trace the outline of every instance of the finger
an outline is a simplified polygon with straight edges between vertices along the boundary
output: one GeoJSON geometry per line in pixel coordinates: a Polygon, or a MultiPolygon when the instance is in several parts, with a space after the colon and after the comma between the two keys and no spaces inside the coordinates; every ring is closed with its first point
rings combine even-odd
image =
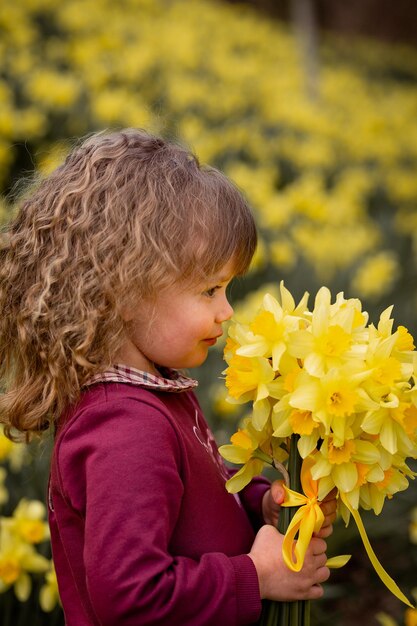
{"type": "Polygon", "coordinates": [[[329,515],[325,516],[325,525],[328,525],[332,523],[336,520],[337,516],[336,512],[334,512],[329,515]]]}
{"type": "Polygon", "coordinates": [[[315,579],[317,583],[322,583],[328,580],[330,576],[330,569],[324,565],[318,569],[317,570],[316,574],[315,579]]]}
{"type": "Polygon", "coordinates": [[[306,599],[311,600],[313,600],[318,599],[322,597],[324,593],[324,591],[321,585],[320,584],[316,584],[312,586],[308,592],[307,597],[306,599]]]}
{"type": "Polygon", "coordinates": [[[335,511],[334,513],[328,514],[324,516],[324,520],[322,526],[323,527],[329,526],[330,525],[335,521],[337,516],[335,511]]]}
{"type": "Polygon", "coordinates": [[[314,565],[316,569],[317,570],[321,569],[326,566],[327,559],[327,555],[324,553],[314,557],[314,565]]]}
{"type": "Polygon", "coordinates": [[[281,504],[284,500],[285,496],[285,492],[283,486],[283,481],[279,480],[275,480],[271,485],[270,489],[273,501],[277,504],[281,504]]]}
{"type": "Polygon", "coordinates": [[[330,536],[333,532],[333,526],[334,525],[330,524],[329,525],[323,526],[318,533],[314,534],[314,536],[320,538],[325,539],[330,536]]]}
{"type": "Polygon", "coordinates": [[[320,507],[325,516],[327,515],[331,516],[336,514],[337,506],[336,500],[327,501],[327,502],[323,501],[320,507]]]}
{"type": "Polygon", "coordinates": [[[320,554],[326,553],[327,545],[326,543],[322,538],[314,537],[311,540],[309,548],[311,549],[312,554],[316,556],[320,554]]]}

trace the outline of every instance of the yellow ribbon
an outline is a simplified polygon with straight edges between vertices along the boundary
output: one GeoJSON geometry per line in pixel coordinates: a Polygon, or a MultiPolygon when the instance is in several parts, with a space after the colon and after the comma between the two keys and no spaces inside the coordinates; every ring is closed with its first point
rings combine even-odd
{"type": "Polygon", "coordinates": [[[324,515],[320,507],[318,499],[318,483],[311,477],[311,471],[314,461],[311,457],[307,457],[303,462],[300,476],[302,488],[305,495],[295,492],[284,485],[285,495],[284,501],[281,506],[292,507],[299,507],[291,521],[284,538],[282,550],[285,563],[292,571],[300,571],[303,565],[306,552],[313,533],[317,533],[320,529],[324,521],[324,515]],[[294,546],[294,541],[298,532],[298,539],[294,546]]]}
{"type": "MultiPolygon", "coordinates": [[[[313,534],[319,531],[324,521],[324,516],[318,500],[318,482],[312,478],[311,471],[315,461],[308,456],[303,462],[300,478],[304,495],[294,491],[284,485],[285,495],[284,501],[280,506],[293,507],[299,507],[291,521],[284,538],[282,550],[284,561],[289,569],[296,571],[300,571],[303,565],[306,552],[313,534]],[[295,538],[298,532],[298,537],[294,547],[295,538]]],[[[409,607],[414,608],[395,582],[384,569],[373,551],[360,516],[357,510],[353,508],[341,492],[340,497],[352,515],[356,523],[367,554],[376,572],[384,584],[395,596],[409,607]]],[[[344,555],[327,560],[327,567],[342,567],[349,559],[351,555],[344,555]]]]}
{"type": "Polygon", "coordinates": [[[343,502],[349,510],[356,523],[367,554],[376,572],[381,580],[390,591],[394,595],[405,604],[411,608],[415,608],[409,601],[392,578],[388,574],[379,561],[371,546],[364,526],[358,511],[352,508],[350,504],[341,492],[340,496],[343,502]]]}

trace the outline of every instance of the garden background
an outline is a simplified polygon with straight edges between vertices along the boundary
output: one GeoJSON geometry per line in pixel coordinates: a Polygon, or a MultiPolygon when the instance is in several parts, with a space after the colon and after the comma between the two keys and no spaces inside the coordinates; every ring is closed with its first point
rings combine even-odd
{"type": "MultiPolygon", "coordinates": [[[[417,48],[408,43],[390,43],[315,29],[306,2],[293,2],[303,10],[286,23],[268,14],[268,2],[232,4],[200,0],[65,0],[3,0],[0,8],[0,216],[3,223],[13,212],[13,196],[34,169],[47,173],[65,157],[75,137],[103,128],[132,126],[145,128],[186,143],[201,159],[223,169],[245,192],[255,211],[260,234],[259,249],[248,277],[233,284],[230,296],[238,319],[243,320],[267,290],[276,295],[281,278],[296,299],[307,290],[313,298],[321,284],[361,300],[374,322],[385,307],[394,304],[394,318],[417,338],[417,48]]],[[[0,434],[0,507],[2,530],[0,549],[0,619],[2,626],[62,625],[63,621],[56,594],[43,507],[51,441],[26,446],[10,443],[0,434]]],[[[359,623],[416,626],[417,611],[405,614],[399,602],[390,595],[373,572],[354,526],[337,525],[328,550],[330,554],[353,553],[350,564],[330,577],[324,598],[313,605],[313,624],[347,626],[359,623]]],[[[380,516],[362,515],[374,547],[384,566],[409,596],[417,583],[417,488],[416,483],[387,504],[380,516]]],[[[191,374],[200,378],[199,396],[220,445],[227,442],[242,414],[226,402],[221,373],[225,366],[220,349],[213,351],[202,370],[191,374]]]]}

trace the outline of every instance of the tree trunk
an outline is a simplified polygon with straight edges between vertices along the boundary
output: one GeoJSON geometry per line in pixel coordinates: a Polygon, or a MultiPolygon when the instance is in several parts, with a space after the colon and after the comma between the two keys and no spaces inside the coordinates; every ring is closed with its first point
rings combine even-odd
{"type": "Polygon", "coordinates": [[[311,100],[317,100],[319,97],[319,61],[318,38],[318,31],[314,7],[314,0],[291,0],[291,11],[294,28],[297,39],[300,52],[300,57],[305,77],[305,83],[307,95],[311,100]]]}

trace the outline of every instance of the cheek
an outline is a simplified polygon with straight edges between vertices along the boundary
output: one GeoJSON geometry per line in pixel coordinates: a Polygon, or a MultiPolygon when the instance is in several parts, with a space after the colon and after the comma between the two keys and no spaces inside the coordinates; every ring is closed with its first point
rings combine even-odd
{"type": "Polygon", "coordinates": [[[148,320],[135,318],[137,319],[133,320],[126,325],[127,334],[131,340],[137,347],[142,348],[148,344],[152,344],[153,339],[153,335],[151,326],[148,320]]]}

